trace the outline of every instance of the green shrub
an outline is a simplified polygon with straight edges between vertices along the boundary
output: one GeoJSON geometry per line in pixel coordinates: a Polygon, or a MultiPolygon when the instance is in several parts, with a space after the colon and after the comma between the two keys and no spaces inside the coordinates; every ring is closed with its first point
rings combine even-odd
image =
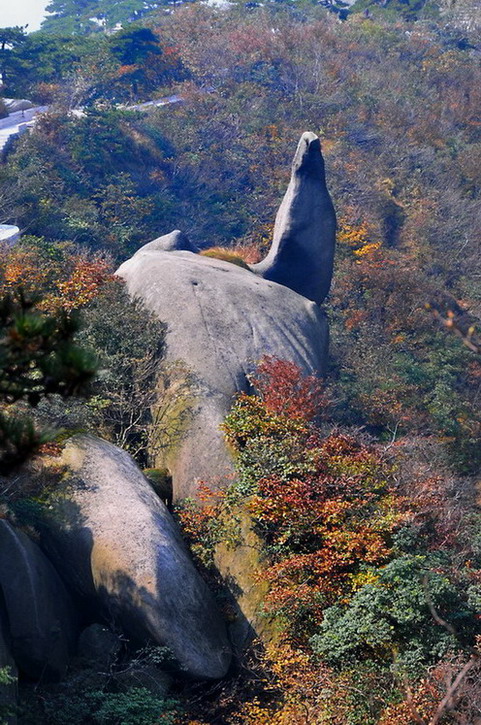
{"type": "Polygon", "coordinates": [[[395,666],[412,675],[419,675],[427,665],[437,661],[450,650],[460,648],[457,639],[435,621],[428,602],[429,597],[436,612],[450,623],[458,634],[468,640],[479,630],[475,610],[463,601],[461,591],[439,570],[440,556],[436,562],[433,557],[405,555],[394,560],[376,572],[374,581],[363,586],[353,597],[347,606],[337,605],[325,610],[320,632],[311,638],[311,644],[316,654],[329,663],[340,667],[365,659],[377,661],[394,662],[395,666]],[[432,570],[437,563],[437,571],[432,570]]]}
{"type": "Polygon", "coordinates": [[[46,691],[42,694],[45,719],[43,723],[50,725],[174,725],[179,715],[177,700],[156,697],[144,687],[133,687],[124,692],[86,691],[71,689],[60,694],[50,695],[46,691]]]}

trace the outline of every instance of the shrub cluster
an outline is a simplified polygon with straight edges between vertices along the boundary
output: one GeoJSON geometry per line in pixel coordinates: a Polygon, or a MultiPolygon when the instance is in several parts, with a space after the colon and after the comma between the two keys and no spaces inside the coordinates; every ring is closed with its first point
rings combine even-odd
{"type": "Polygon", "coordinates": [[[446,692],[438,685],[428,685],[432,666],[459,674],[472,655],[477,664],[476,636],[481,634],[478,616],[481,575],[481,565],[474,537],[466,548],[466,542],[475,527],[468,510],[451,505],[449,488],[442,477],[425,481],[414,494],[399,474],[400,462],[379,446],[337,429],[321,432],[318,415],[327,403],[318,380],[304,376],[294,364],[266,357],[261,363],[254,381],[258,395],[240,394],[225,422],[226,437],[235,454],[239,480],[221,498],[200,509],[189,508],[189,537],[204,554],[226,538],[236,512],[242,507],[262,542],[263,564],[258,578],[269,585],[262,612],[278,633],[264,653],[278,688],[271,698],[260,692],[256,703],[242,703],[243,722],[310,723],[385,723],[388,711],[391,723],[405,723],[409,691],[431,687],[431,699],[426,694],[423,717],[432,716],[446,692]],[[444,513],[451,506],[451,526],[445,527],[444,513]]]}

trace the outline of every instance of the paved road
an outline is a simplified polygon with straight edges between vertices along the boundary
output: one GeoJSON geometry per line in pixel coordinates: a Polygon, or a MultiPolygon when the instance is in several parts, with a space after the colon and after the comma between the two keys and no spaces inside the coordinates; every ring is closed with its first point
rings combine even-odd
{"type": "Polygon", "coordinates": [[[6,118],[0,120],[0,152],[1,152],[11,136],[24,132],[28,129],[28,124],[32,123],[36,115],[49,109],[47,106],[40,106],[23,111],[19,111],[12,113],[6,118]]]}
{"type": "Polygon", "coordinates": [[[160,107],[164,106],[183,102],[183,98],[178,95],[171,95],[173,96],[164,97],[159,99],[146,102],[130,106],[127,106],[127,109],[132,110],[140,110],[147,109],[153,107],[160,107]]]}

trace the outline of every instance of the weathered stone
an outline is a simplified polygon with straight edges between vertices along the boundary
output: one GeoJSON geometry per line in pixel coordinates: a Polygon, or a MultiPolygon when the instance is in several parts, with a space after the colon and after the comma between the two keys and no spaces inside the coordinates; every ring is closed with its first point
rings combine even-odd
{"type": "Polygon", "coordinates": [[[115,661],[120,652],[122,645],[120,638],[106,626],[98,623],[94,623],[83,630],[79,638],[77,652],[79,657],[88,662],[106,668],[115,661]]]}
{"type": "Polygon", "coordinates": [[[232,512],[232,518],[237,522],[238,528],[236,536],[238,541],[235,547],[229,542],[220,541],[215,547],[214,562],[216,567],[222,575],[226,588],[231,594],[236,615],[229,627],[229,632],[235,653],[240,655],[256,636],[264,643],[275,643],[282,634],[275,622],[266,613],[263,608],[270,584],[262,575],[265,565],[263,553],[263,541],[255,531],[252,518],[248,511],[248,500],[236,506],[232,512]]]}
{"type": "Polygon", "coordinates": [[[197,252],[198,250],[185,234],[179,230],[175,230],[170,233],[157,238],[140,248],[144,251],[186,251],[197,252]]]}
{"type": "MultiPolygon", "coordinates": [[[[184,392],[190,411],[185,430],[162,446],[156,462],[157,468],[167,467],[172,473],[174,498],[196,495],[197,481],[229,478],[232,472],[230,458],[224,444],[220,427],[236,392],[249,389],[247,375],[253,371],[258,360],[265,354],[293,361],[308,373],[319,373],[323,370],[328,336],[327,324],[324,314],[317,305],[287,288],[261,278],[249,271],[224,261],[186,252],[169,252],[141,250],[117,271],[126,280],[130,294],[143,300],[147,308],[167,323],[166,344],[168,361],[183,360],[191,374],[191,387],[184,392]]],[[[178,409],[174,418],[180,418],[178,409]]]]}
{"type": "Polygon", "coordinates": [[[74,647],[76,635],[76,618],[70,598],[57,573],[36,544],[5,520],[0,519],[0,586],[8,619],[12,654],[18,666],[24,673],[33,678],[58,678],[63,675],[74,647]]]}
{"type": "Polygon", "coordinates": [[[149,641],[169,648],[181,668],[190,675],[201,678],[218,678],[224,676],[230,664],[230,649],[224,625],[208,588],[194,567],[179,531],[167,509],[157,496],[130,456],[115,446],[92,436],[75,436],[67,442],[60,461],[50,462],[52,473],[60,466],[63,470],[63,483],[58,486],[43,514],[42,544],[63,576],[77,592],[103,611],[105,617],[119,624],[135,643],[145,644],[149,641]]]}
{"type": "Polygon", "coordinates": [[[171,235],[146,245],[120,267],[116,274],[126,280],[130,295],[139,299],[167,325],[166,356],[172,370],[179,360],[185,365],[189,386],[182,386],[182,370],[170,371],[154,412],[162,421],[155,450],[155,465],[172,473],[174,499],[196,495],[199,480],[223,486],[233,477],[232,463],[224,443],[220,427],[236,393],[249,390],[248,376],[264,354],[295,362],[306,373],[323,374],[328,343],[328,328],[325,316],[316,303],[326,295],[331,279],[335,228],[335,215],[325,183],[323,162],[318,139],[312,134],[303,134],[295,157],[291,182],[277,218],[273,247],[264,263],[252,267],[256,273],[225,261],[192,253],[160,241],[171,235]]]}
{"type": "Polygon", "coordinates": [[[265,279],[279,283],[320,304],[328,293],[332,277],[336,227],[336,218],[334,208],[326,185],[324,167],[319,138],[314,133],[303,133],[294,158],[290,183],[276,217],[272,246],[266,258],[251,268],[265,279]]]}

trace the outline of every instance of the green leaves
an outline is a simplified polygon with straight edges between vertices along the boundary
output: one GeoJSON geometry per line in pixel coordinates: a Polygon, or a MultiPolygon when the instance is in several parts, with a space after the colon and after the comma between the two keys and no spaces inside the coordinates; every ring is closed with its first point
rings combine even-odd
{"type": "Polygon", "coordinates": [[[33,302],[24,297],[20,291],[13,295],[7,295],[0,300],[0,400],[8,404],[21,400],[35,406],[44,395],[55,393],[65,396],[82,393],[95,372],[95,362],[93,356],[72,343],[72,339],[78,328],[78,319],[61,312],[55,315],[45,316],[36,311],[33,302]]]}
{"type": "Polygon", "coordinates": [[[78,327],[78,319],[61,312],[51,315],[42,315],[35,307],[33,300],[27,299],[19,289],[16,293],[6,295],[0,299],[0,463],[3,473],[24,459],[43,443],[51,439],[52,431],[38,430],[28,412],[28,406],[37,406],[41,400],[52,394],[58,394],[64,398],[85,393],[89,383],[93,379],[96,368],[95,358],[72,341],[78,327]]]}
{"type": "Polygon", "coordinates": [[[311,644],[315,653],[329,663],[340,666],[367,659],[394,663],[396,668],[405,670],[411,676],[419,675],[428,664],[435,662],[449,650],[458,648],[458,641],[444,628],[435,622],[429,604],[430,599],[436,611],[453,624],[460,637],[468,634],[471,639],[479,629],[476,618],[476,612],[463,599],[462,593],[444,573],[430,569],[437,563],[432,557],[405,555],[394,560],[373,574],[375,578],[374,582],[366,584],[355,594],[347,606],[333,606],[325,611],[319,633],[311,637],[311,644]]]}

